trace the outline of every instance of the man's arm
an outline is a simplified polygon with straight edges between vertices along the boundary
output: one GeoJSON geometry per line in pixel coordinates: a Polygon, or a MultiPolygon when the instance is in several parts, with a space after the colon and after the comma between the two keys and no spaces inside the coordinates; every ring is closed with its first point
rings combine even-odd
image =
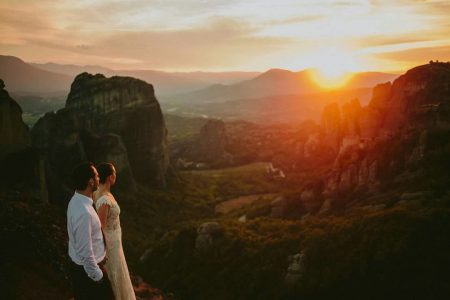
{"type": "Polygon", "coordinates": [[[100,281],[103,277],[103,272],[97,264],[95,257],[94,251],[93,251],[91,235],[92,231],[91,224],[91,216],[88,214],[84,214],[80,219],[77,227],[74,232],[75,242],[75,249],[78,255],[81,259],[85,271],[90,278],[95,281],[100,281]]]}

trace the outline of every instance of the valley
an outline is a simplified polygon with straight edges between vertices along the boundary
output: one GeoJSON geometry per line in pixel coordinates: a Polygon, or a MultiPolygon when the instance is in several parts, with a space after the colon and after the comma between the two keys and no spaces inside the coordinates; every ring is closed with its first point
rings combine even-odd
{"type": "MultiPolygon", "coordinates": [[[[14,135],[4,134],[16,148],[3,147],[2,166],[12,171],[2,177],[2,235],[13,244],[15,236],[25,228],[29,235],[25,238],[34,246],[29,253],[15,252],[12,246],[4,249],[15,271],[19,273],[21,256],[48,267],[35,269],[29,276],[43,278],[39,284],[51,300],[67,294],[67,265],[65,221],[65,207],[70,195],[67,170],[61,166],[85,159],[96,161],[111,160],[117,165],[118,185],[112,190],[121,204],[124,248],[132,274],[155,286],[151,293],[136,281],[135,293],[147,298],[159,295],[165,299],[286,299],[301,298],[324,299],[338,294],[348,299],[370,294],[377,298],[412,296],[427,297],[433,287],[436,298],[449,292],[446,280],[450,275],[448,266],[450,205],[448,168],[449,150],[448,90],[450,69],[448,63],[433,63],[412,69],[394,81],[375,86],[368,100],[361,101],[350,92],[325,93],[319,97],[336,96],[318,105],[315,118],[299,117],[289,122],[278,122],[273,111],[268,122],[234,119],[195,118],[164,113],[150,85],[134,78],[84,74],[77,75],[63,108],[46,114],[35,122],[30,132],[18,116],[25,116],[4,87],[1,102],[15,117],[9,117],[14,135]],[[21,227],[14,222],[17,218],[24,220],[21,227]],[[24,137],[18,139],[19,127],[24,137]],[[418,274],[410,269],[423,270],[418,274]]],[[[4,287],[7,295],[29,297],[25,281],[16,280],[4,287]]],[[[298,115],[292,107],[292,115],[298,115]]]]}

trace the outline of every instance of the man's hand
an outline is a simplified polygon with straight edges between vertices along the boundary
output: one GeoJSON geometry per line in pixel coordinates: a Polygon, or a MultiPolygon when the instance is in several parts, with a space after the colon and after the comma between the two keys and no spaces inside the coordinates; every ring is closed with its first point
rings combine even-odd
{"type": "Polygon", "coordinates": [[[100,284],[102,284],[104,282],[106,274],[105,270],[103,268],[99,268],[101,269],[103,274],[101,275],[103,275],[101,279],[97,281],[95,281],[95,283],[100,284]]]}
{"type": "Polygon", "coordinates": [[[99,281],[95,281],[95,283],[100,285],[101,284],[104,282],[104,277],[102,277],[99,281]]]}

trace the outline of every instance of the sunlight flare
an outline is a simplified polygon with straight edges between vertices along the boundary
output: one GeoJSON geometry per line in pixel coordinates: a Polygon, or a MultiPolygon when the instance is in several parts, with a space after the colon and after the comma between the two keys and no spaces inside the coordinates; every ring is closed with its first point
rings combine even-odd
{"type": "Polygon", "coordinates": [[[309,57],[309,60],[311,68],[310,75],[312,80],[325,89],[337,88],[345,85],[351,78],[353,72],[360,71],[361,67],[356,56],[349,51],[339,48],[331,47],[329,48],[319,50],[309,57]]]}

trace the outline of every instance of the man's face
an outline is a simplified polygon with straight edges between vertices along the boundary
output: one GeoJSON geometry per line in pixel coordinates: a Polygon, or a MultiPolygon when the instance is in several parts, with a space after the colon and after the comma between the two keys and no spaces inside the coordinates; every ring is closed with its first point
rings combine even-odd
{"type": "Polygon", "coordinates": [[[93,192],[97,190],[99,185],[99,176],[97,171],[95,167],[92,167],[94,174],[95,174],[93,178],[92,179],[94,180],[90,181],[93,183],[90,184],[92,191],[93,192]]]}

